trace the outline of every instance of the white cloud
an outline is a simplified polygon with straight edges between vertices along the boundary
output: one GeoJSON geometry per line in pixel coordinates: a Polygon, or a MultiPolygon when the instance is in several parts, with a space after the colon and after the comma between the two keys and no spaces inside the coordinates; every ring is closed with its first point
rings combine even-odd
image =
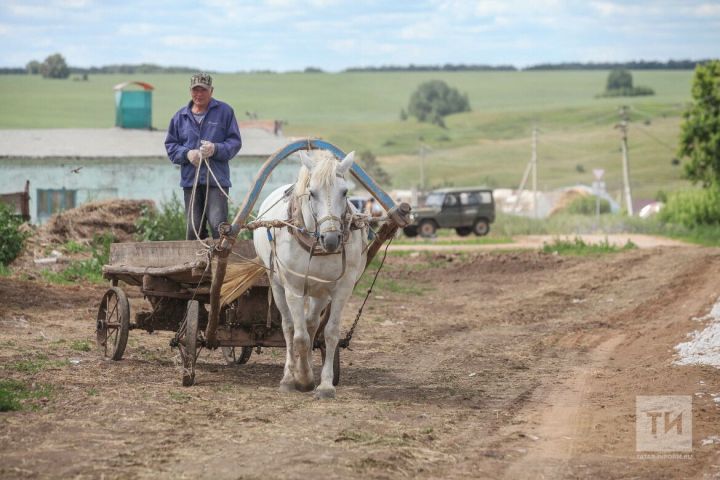
{"type": "Polygon", "coordinates": [[[160,38],[162,45],[173,47],[182,47],[190,51],[197,47],[219,46],[222,45],[227,46],[228,42],[219,38],[201,35],[167,35],[160,38]]]}

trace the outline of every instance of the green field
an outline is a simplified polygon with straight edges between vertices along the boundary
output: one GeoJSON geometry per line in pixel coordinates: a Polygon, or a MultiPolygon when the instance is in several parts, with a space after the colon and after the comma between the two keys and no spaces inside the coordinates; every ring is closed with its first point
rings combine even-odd
{"type": "MultiPolygon", "coordinates": [[[[633,193],[638,198],[653,198],[659,190],[670,191],[689,185],[681,177],[681,168],[671,164],[677,142],[682,110],[690,99],[691,71],[633,71],[635,84],[654,88],[656,96],[628,98],[594,98],[604,88],[607,71],[571,71],[567,72],[465,72],[299,74],[223,74],[215,76],[215,96],[231,104],[242,120],[246,111],[257,112],[260,118],[287,120],[286,135],[323,137],[346,150],[371,149],[393,176],[394,187],[405,188],[419,184],[419,147],[422,142],[432,148],[425,161],[427,186],[485,184],[498,187],[517,187],[530,154],[532,126],[540,128],[538,151],[540,187],[548,189],[592,181],[592,168],[605,168],[608,191],[619,192],[621,183],[619,134],[614,128],[619,104],[632,106],[629,138],[633,193]],[[421,81],[439,78],[469,95],[473,112],[447,117],[447,129],[399,119],[400,108],[406,107],[409,96],[421,81]]],[[[187,100],[188,75],[91,75],[89,81],[49,80],[34,76],[0,76],[0,99],[5,107],[0,112],[0,128],[106,128],[114,124],[114,98],[112,86],[126,80],[141,80],[154,84],[153,119],[155,128],[164,129],[171,115],[187,100]]]]}

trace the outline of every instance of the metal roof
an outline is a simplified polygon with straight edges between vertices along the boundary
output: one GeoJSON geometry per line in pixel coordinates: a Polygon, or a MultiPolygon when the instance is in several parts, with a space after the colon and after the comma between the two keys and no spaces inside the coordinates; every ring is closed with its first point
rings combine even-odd
{"type": "Polygon", "coordinates": [[[137,85],[141,87],[147,91],[151,91],[155,89],[152,85],[145,82],[135,81],[126,81],[128,82],[123,82],[114,86],[112,90],[121,90],[130,85],[137,85]]]}
{"type": "MultiPolygon", "coordinates": [[[[108,129],[44,129],[22,130],[0,130],[0,157],[25,158],[75,157],[80,158],[157,157],[167,157],[164,143],[167,132],[132,129],[110,128],[108,129]]],[[[246,128],[241,130],[242,148],[238,154],[239,157],[267,157],[288,144],[292,139],[275,135],[263,129],[246,128]]]]}

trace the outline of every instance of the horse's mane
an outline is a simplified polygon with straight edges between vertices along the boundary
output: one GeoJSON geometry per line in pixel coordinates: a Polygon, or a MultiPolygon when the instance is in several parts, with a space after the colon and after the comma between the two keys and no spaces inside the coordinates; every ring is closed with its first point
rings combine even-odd
{"type": "MultiPolygon", "coordinates": [[[[336,169],[339,163],[333,154],[324,150],[319,150],[314,152],[312,158],[316,166],[313,170],[312,177],[318,181],[321,185],[330,186],[334,180],[336,173],[336,169]]],[[[310,171],[303,165],[300,170],[297,181],[294,188],[294,195],[301,196],[305,194],[311,179],[310,171]]]]}

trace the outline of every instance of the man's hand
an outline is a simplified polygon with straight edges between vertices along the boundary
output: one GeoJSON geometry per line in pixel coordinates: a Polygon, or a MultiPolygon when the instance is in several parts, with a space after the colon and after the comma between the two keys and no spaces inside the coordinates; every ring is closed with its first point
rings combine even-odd
{"type": "Polygon", "coordinates": [[[194,150],[189,150],[187,153],[187,160],[197,168],[200,164],[202,160],[202,156],[201,151],[197,149],[192,149],[194,150]]]}
{"type": "Polygon", "coordinates": [[[212,156],[215,152],[216,148],[214,143],[205,140],[201,140],[201,144],[200,151],[203,156],[203,157],[208,158],[212,156]]]}

